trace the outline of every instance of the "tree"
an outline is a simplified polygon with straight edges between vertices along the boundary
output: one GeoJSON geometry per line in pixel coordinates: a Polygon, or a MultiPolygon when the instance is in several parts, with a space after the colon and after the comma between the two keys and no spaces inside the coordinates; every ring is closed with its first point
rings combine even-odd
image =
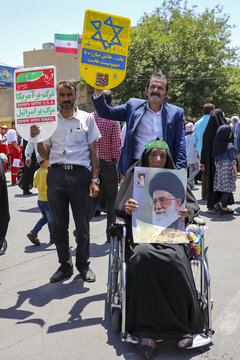
{"type": "Polygon", "coordinates": [[[223,13],[223,8],[219,5],[211,10],[207,9],[202,13],[197,13],[196,6],[189,9],[186,1],[180,0],[163,1],[162,6],[158,8],[150,15],[146,14],[140,19],[137,26],[131,29],[128,60],[126,77],[122,84],[114,89],[114,98],[122,102],[126,101],[131,97],[143,97],[146,84],[148,79],[157,69],[161,69],[168,77],[170,86],[170,102],[184,108],[185,115],[191,117],[199,117],[202,113],[202,107],[204,103],[211,102],[222,109],[229,117],[234,112],[238,112],[240,105],[240,94],[239,81],[240,73],[238,51],[230,46],[231,27],[228,16],[223,13]]]}

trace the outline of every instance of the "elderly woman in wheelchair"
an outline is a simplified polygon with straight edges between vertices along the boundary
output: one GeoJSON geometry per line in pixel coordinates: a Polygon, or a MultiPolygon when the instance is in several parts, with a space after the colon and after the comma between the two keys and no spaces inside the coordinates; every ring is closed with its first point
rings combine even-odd
{"type": "MultiPolygon", "coordinates": [[[[126,309],[126,332],[135,336],[139,339],[139,347],[145,359],[149,359],[156,347],[157,340],[174,339],[181,350],[192,346],[194,334],[203,333],[203,321],[190,263],[185,244],[171,244],[151,243],[137,244],[133,242],[132,234],[131,219],[132,212],[139,208],[136,200],[132,199],[134,166],[176,169],[167,145],[164,141],[156,140],[147,144],[140,160],[129,169],[119,191],[116,203],[116,214],[127,221],[127,233],[129,253],[129,265],[127,274],[126,309]]],[[[189,188],[186,194],[186,209],[179,211],[180,218],[187,226],[199,212],[199,206],[189,188]]]]}

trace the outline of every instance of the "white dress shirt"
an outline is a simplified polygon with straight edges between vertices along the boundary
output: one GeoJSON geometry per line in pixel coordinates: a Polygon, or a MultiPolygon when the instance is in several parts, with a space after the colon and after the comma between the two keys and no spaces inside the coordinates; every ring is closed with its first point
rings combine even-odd
{"type": "Polygon", "coordinates": [[[49,163],[52,165],[56,163],[61,164],[72,164],[84,166],[88,168],[91,172],[89,145],[93,142],[101,137],[99,130],[95,122],[94,116],[83,111],[77,109],[75,113],[72,117],[66,119],[62,117],[61,112],[58,112],[58,125],[56,130],[52,136],[47,140],[43,142],[50,147],[49,163]]]}
{"type": "Polygon", "coordinates": [[[144,149],[144,146],[150,141],[154,140],[158,138],[163,141],[162,120],[162,106],[160,111],[156,112],[152,111],[147,103],[147,108],[140,121],[136,129],[136,136],[135,136],[137,141],[136,143],[134,155],[134,159],[139,159],[141,156],[144,149]]]}

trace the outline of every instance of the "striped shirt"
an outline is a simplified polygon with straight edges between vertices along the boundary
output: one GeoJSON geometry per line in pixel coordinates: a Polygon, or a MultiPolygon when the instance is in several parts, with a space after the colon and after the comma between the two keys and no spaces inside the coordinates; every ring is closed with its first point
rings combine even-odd
{"type": "Polygon", "coordinates": [[[93,114],[97,125],[102,136],[99,140],[98,143],[98,147],[99,159],[103,159],[107,160],[111,159],[115,159],[118,161],[120,156],[122,143],[121,130],[120,123],[117,121],[107,120],[99,117],[95,111],[93,114]]]}

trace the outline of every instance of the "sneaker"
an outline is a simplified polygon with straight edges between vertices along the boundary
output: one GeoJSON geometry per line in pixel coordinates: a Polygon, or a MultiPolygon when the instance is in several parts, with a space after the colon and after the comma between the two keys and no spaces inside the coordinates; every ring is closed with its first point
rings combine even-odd
{"type": "Polygon", "coordinates": [[[31,232],[27,234],[27,236],[31,242],[35,245],[39,246],[40,244],[40,242],[38,238],[37,239],[37,235],[31,232]]]}
{"type": "Polygon", "coordinates": [[[50,279],[50,283],[53,283],[68,279],[73,275],[73,270],[72,266],[69,265],[69,268],[67,270],[61,265],[58,270],[54,273],[50,279]]]}

